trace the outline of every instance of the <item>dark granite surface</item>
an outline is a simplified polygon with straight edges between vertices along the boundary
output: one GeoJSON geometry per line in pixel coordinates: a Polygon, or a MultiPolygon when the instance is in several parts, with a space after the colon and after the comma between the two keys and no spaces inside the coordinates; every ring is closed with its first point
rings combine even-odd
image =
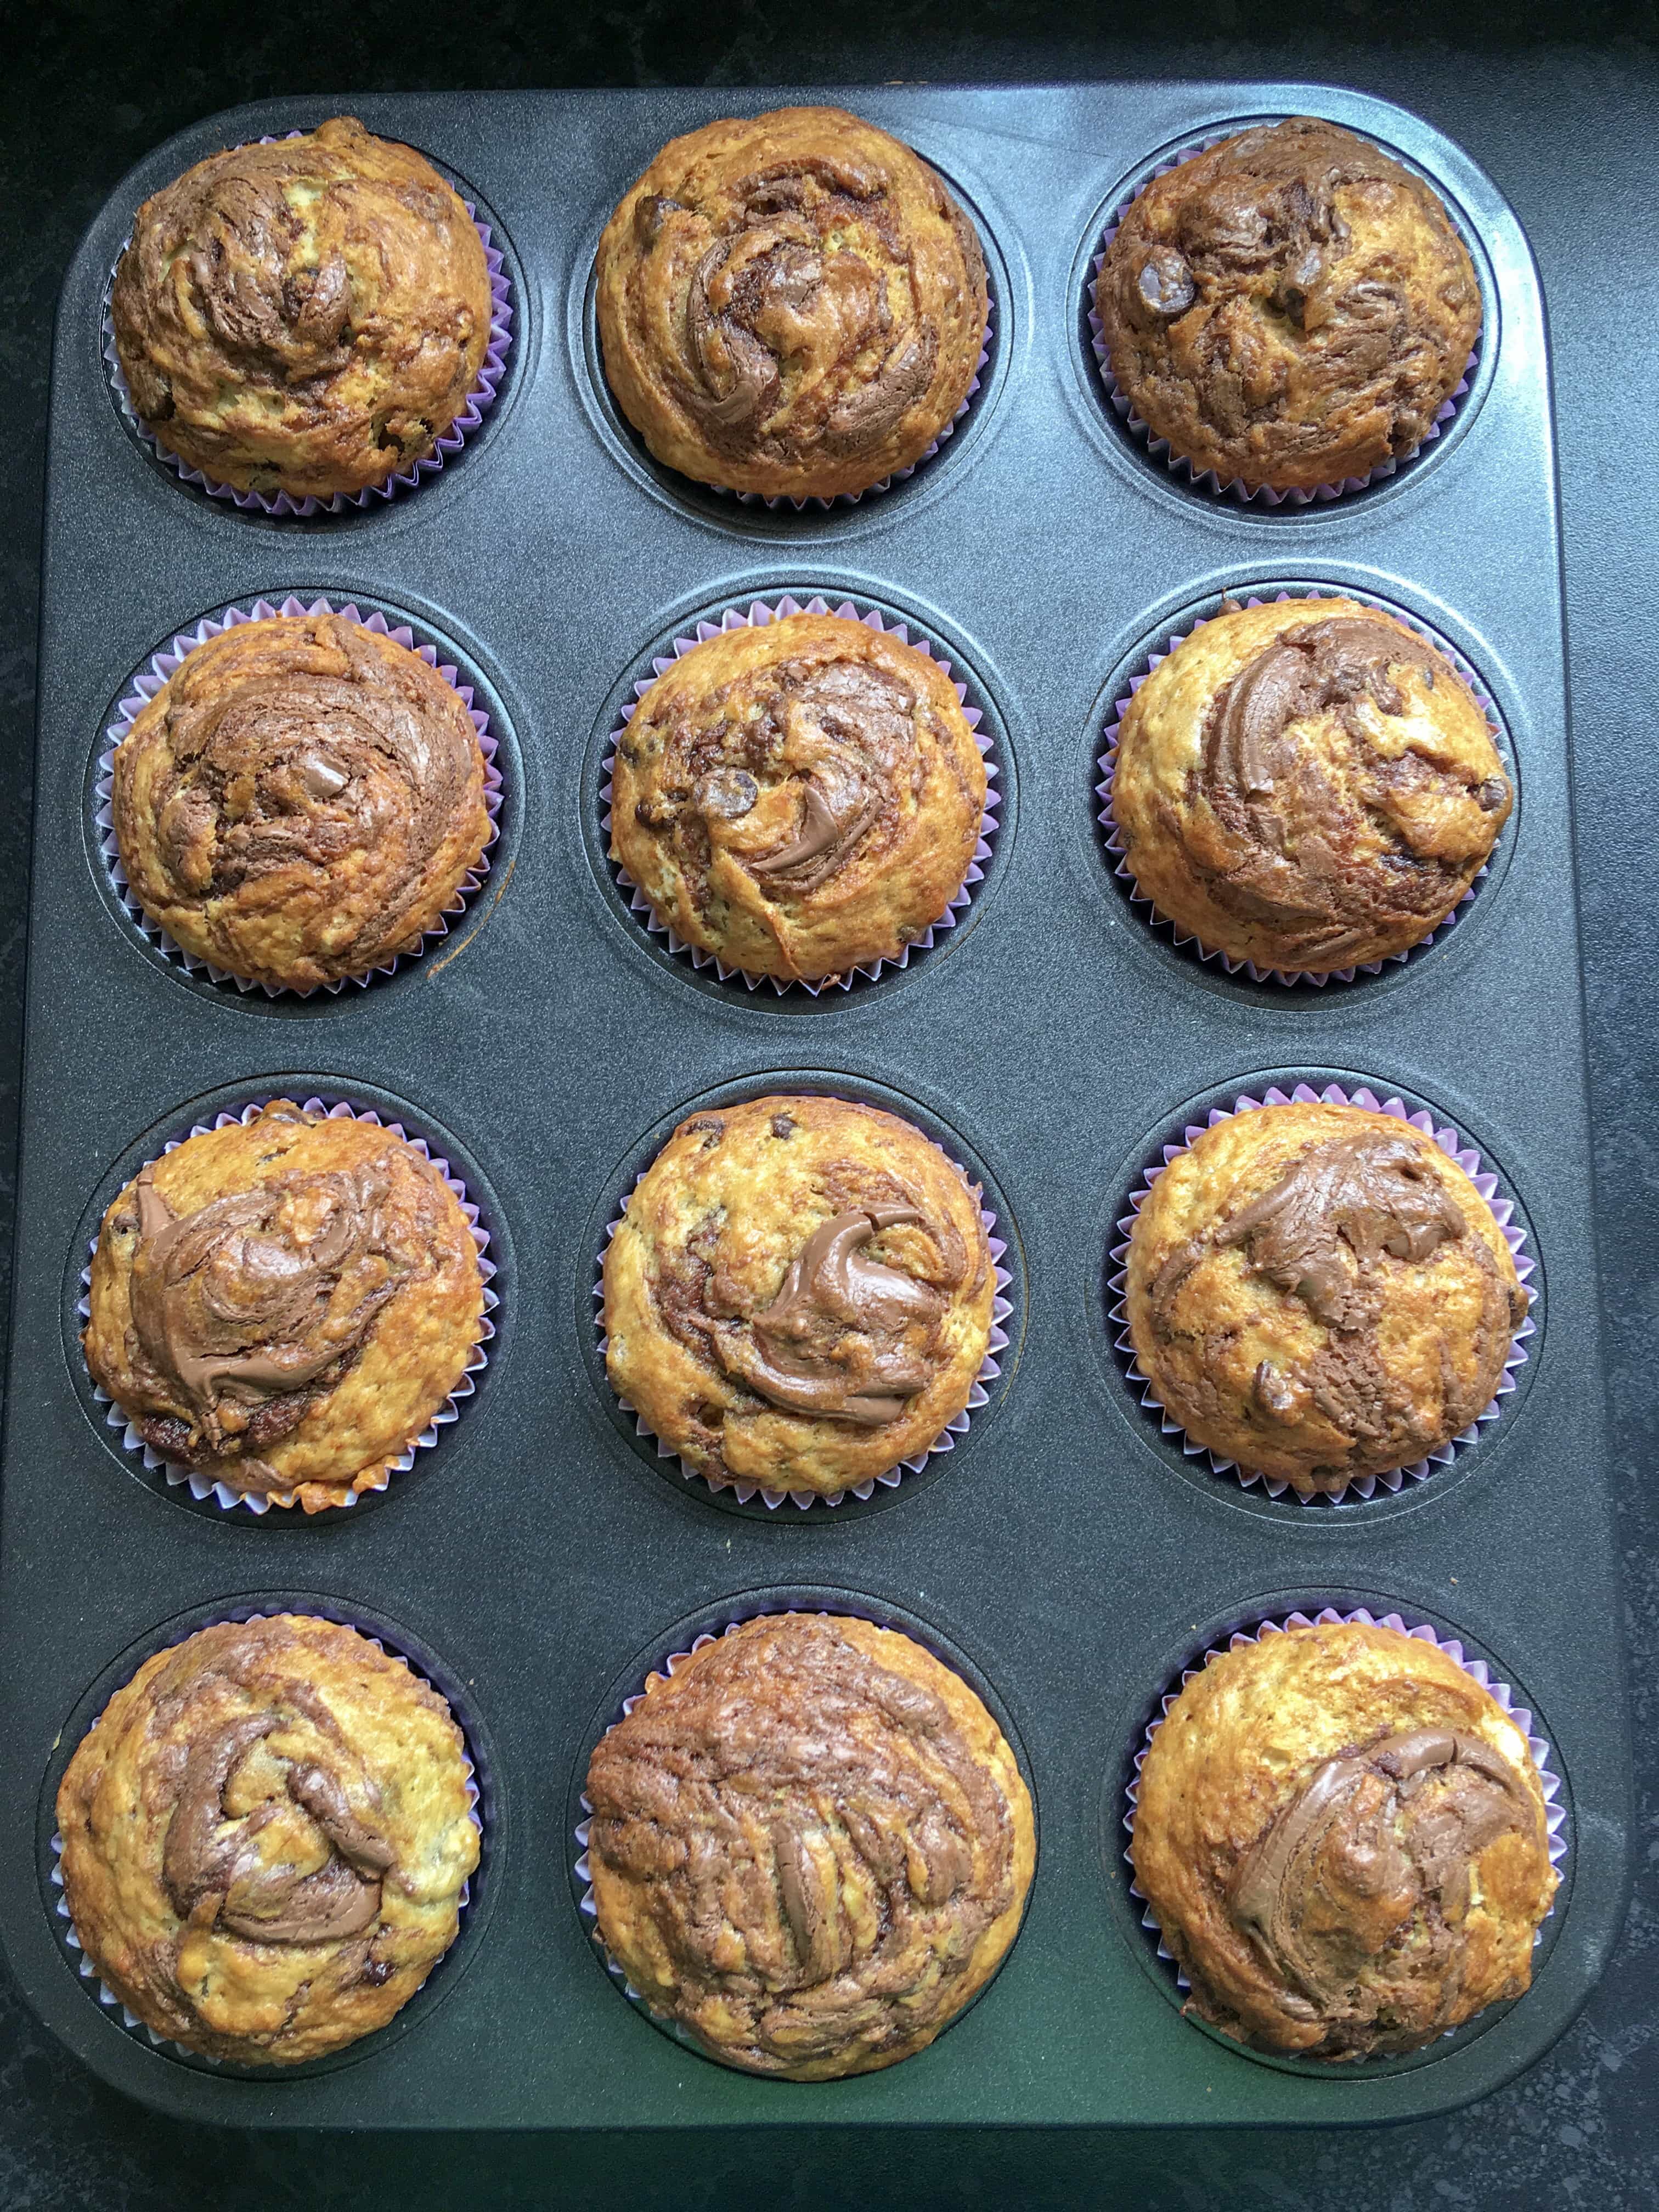
{"type": "Polygon", "coordinates": [[[922,2130],[896,2137],[314,2138],[186,2129],[133,2107],[82,2073],[35,2025],[0,1974],[0,2212],[17,2208],[443,2207],[477,2203],[696,2208],[1095,2206],[1303,2208],[1632,2208],[1659,2203],[1659,1771],[1649,1676],[1659,1661],[1659,1502],[1650,1469],[1652,1343],[1659,1310],[1651,1224],[1659,1205],[1659,1146],[1649,1103],[1659,1071],[1659,912],[1647,891],[1659,788],[1659,694],[1647,625],[1659,543],[1652,507],[1659,286],[1650,173],[1659,136],[1659,14],[1653,7],[1401,6],[1334,0],[1317,10],[1239,3],[1104,12],[1076,5],[893,0],[878,13],[835,0],[785,11],[746,4],[563,8],[535,0],[472,13],[427,0],[110,7],[46,0],[0,9],[14,55],[0,81],[0,365],[10,431],[3,455],[8,528],[0,540],[0,1239],[10,1206],[47,344],[57,286],[80,233],[131,161],[179,126],[240,100],[283,93],[568,84],[853,82],[869,79],[1297,76],[1352,84],[1401,100],[1466,145],[1516,206],[1540,261],[1555,345],[1592,1085],[1601,1147],[1601,1231],[1637,1743],[1638,1890],[1618,1956],[1582,2017],[1540,2065],[1478,2107],[1434,2123],[1347,2134],[1030,2137],[922,2130]]]}

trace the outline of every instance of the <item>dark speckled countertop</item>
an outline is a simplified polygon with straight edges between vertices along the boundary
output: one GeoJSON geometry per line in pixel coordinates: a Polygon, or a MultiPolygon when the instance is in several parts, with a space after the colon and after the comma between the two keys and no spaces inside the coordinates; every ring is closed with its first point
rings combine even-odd
{"type": "Polygon", "coordinates": [[[188,2127],[155,2117],[100,2086],[40,2030],[0,1973],[0,2209],[352,2208],[554,2205],[702,2208],[1168,2207],[1273,2212],[1492,2212],[1594,2205],[1601,2212],[1659,2204],[1659,1769],[1651,1678],[1659,1658],[1659,1495],[1651,1462],[1659,1144],[1648,1102],[1659,1081],[1659,908],[1648,891],[1659,798],[1659,686],[1645,624],[1659,554],[1653,503],[1659,290],[1650,171],[1659,137],[1659,12],[1654,6],[1391,5],[1385,0],[1330,0],[1316,9],[1237,1],[1105,11],[1076,0],[890,0],[878,10],[834,0],[781,10],[752,0],[584,8],[529,0],[471,11],[425,0],[151,1],[143,7],[48,0],[3,9],[12,56],[0,81],[0,374],[10,430],[3,452],[9,526],[0,538],[0,1249],[11,1200],[47,346],[57,287],[81,232],[129,164],[162,137],[219,107],[276,94],[562,85],[1283,76],[1352,84],[1407,104],[1468,148],[1516,206],[1540,262],[1554,341],[1593,1090],[1601,1146],[1601,1231],[1637,1752],[1637,1892],[1619,1954],[1582,2017],[1538,2067],[1474,2109],[1422,2125],[1339,2134],[991,2136],[964,2131],[571,2138],[249,2135],[188,2127]]]}

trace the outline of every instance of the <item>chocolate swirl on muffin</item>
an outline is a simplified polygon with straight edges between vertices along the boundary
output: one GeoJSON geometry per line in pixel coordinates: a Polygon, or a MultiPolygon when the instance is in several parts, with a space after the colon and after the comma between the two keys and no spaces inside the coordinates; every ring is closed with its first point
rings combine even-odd
{"type": "Polygon", "coordinates": [[[971,867],[983,823],[988,787],[985,763],[950,679],[931,656],[847,616],[795,614],[707,638],[672,664],[647,690],[618,740],[612,769],[611,854],[644,893],[656,919],[688,943],[749,974],[823,983],[878,960],[896,958],[946,913],[971,867]]]}
{"type": "Polygon", "coordinates": [[[615,1389],[654,1433],[710,1480],[835,1495],[927,1449],[967,1403],[988,1346],[996,1279],[975,1193],[935,1146],[897,1118],[835,1098],[770,1097],[690,1119],[677,1131],[634,1191],[604,1261],[607,1368],[615,1389]]]}
{"type": "Polygon", "coordinates": [[[112,757],[112,812],[123,870],[143,912],[188,952],[246,981],[305,991],[362,974],[418,945],[459,893],[491,836],[483,753],[467,708],[454,688],[411,648],[340,616],[305,613],[235,624],[191,651],[138,715],[112,757]]]}
{"type": "Polygon", "coordinates": [[[1212,1126],[1163,1171],[1142,1206],[1130,1237],[1127,1305],[1135,1356],[1162,1403],[1193,1439],[1217,1454],[1305,1492],[1339,1492],[1358,1476],[1390,1471],[1426,1457],[1472,1425],[1492,1399],[1528,1304],[1500,1229],[1467,1176],[1429,1137],[1394,1116],[1321,1103],[1265,1108],[1212,1126]]]}
{"type": "Polygon", "coordinates": [[[1550,1860],[1544,1793],[1524,1735],[1490,1693],[1437,1645],[1377,1623],[1326,1621],[1237,1643],[1188,1680],[1152,1734],[1139,1781],[1132,1847],[1136,1875],[1165,1943],[1190,1979],[1188,2009],[1231,2035],[1264,2049],[1342,2061],[1411,2051],[1528,1986],[1533,1937],[1558,1885],[1550,1860]]]}
{"type": "Polygon", "coordinates": [[[288,1615],[217,1624],[153,1656],[113,1698],[76,1751],[57,1796],[65,1897],[77,1936],[103,1981],[146,2025],[203,2054],[246,2063],[296,2063],[337,2048],[381,2025],[410,2000],[456,1935],[464,1885],[479,1859],[463,1740],[442,1698],[356,1631],[315,1618],[288,1615]]]}
{"type": "Polygon", "coordinates": [[[600,1937],[647,2003],[685,2027],[711,2055],[749,2070],[809,2081],[888,2066],[926,2046],[988,1979],[1017,1933],[1036,1854],[1030,1802],[1012,1753],[982,1704],[960,1679],[908,1638],[854,1619],[792,1614],[751,1620],[650,1680],[645,1695],[594,1750],[586,1786],[592,1815],[587,1850],[600,1937]]]}
{"type": "Polygon", "coordinates": [[[1365,474],[1417,450],[1460,380],[1481,328],[1481,297],[1471,260],[1442,203],[1426,184],[1373,145],[1328,122],[1305,118],[1249,130],[1154,178],[1130,204],[1103,258],[1095,297],[1113,377],[1142,421],[1194,469],[1256,489],[1308,490],[1365,474]]]}
{"type": "Polygon", "coordinates": [[[161,446],[215,481],[242,489],[327,499],[377,486],[428,455],[465,405],[486,356],[492,309],[491,282],[483,244],[460,198],[421,155],[341,117],[303,135],[236,148],[206,158],[141,206],[115,275],[110,303],[118,358],[137,414],[161,446]]]}
{"type": "Polygon", "coordinates": [[[1401,952],[1427,938],[1469,891],[1511,811],[1512,794],[1484,711],[1446,656],[1392,616],[1333,599],[1222,609],[1158,664],[1122,714],[1110,807],[1136,886],[1165,917],[1213,950],[1287,974],[1325,975],[1401,952]]]}
{"type": "Polygon", "coordinates": [[[964,402],[977,368],[988,304],[983,256],[974,228],[935,173],[907,147],[838,108],[795,108],[709,125],[665,146],[611,216],[598,251],[599,316],[606,377],[623,410],[657,459],[696,479],[733,489],[801,498],[859,492],[922,457],[964,402]]]}
{"type": "Polygon", "coordinates": [[[371,1123],[329,1118],[277,1100],[251,1121],[201,1133],[143,1169],[110,1206],[94,1256],[85,1346],[89,1368],[146,1442],[168,1462],[206,1474],[234,1492],[298,1498],[307,1509],[348,1501],[355,1490],[383,1486],[387,1468],[441,1407],[460,1377],[482,1327],[482,1285],[476,1245],[459,1202],[431,1161],[400,1136],[371,1123]]]}

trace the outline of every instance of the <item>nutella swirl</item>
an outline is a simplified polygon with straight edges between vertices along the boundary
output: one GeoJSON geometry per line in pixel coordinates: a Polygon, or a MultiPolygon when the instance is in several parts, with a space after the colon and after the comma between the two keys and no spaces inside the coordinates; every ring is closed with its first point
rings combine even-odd
{"type": "MultiPolygon", "coordinates": [[[[1279,1987],[1273,2001],[1292,2021],[1322,2022],[1345,2040],[1386,2049],[1391,1983],[1401,1972],[1437,1981],[1441,2022],[1458,2015],[1460,1929],[1471,1902],[1471,1867],[1506,1832],[1538,1847],[1541,1824],[1534,1797],[1506,1758],[1479,1737],[1446,1726],[1390,1734],[1368,1747],[1323,1760],[1240,1861],[1226,1889],[1229,1916],[1279,1987]],[[1402,1945],[1408,1932],[1418,1948],[1414,1967],[1402,1945]]],[[[1412,2040],[1426,2040],[1437,2023],[1414,2025],[1412,2040]]]]}
{"type": "Polygon", "coordinates": [[[1431,690],[1437,675],[1455,681],[1440,653],[1400,624],[1345,614],[1284,631],[1233,676],[1212,705],[1191,793],[1211,811],[1215,844],[1205,860],[1187,847],[1187,859],[1217,904],[1244,922],[1268,927],[1285,964],[1326,969],[1368,955],[1403,921],[1426,930],[1454,905],[1483,860],[1510,808],[1506,780],[1408,749],[1391,758],[1377,749],[1365,709],[1398,719],[1410,705],[1391,671],[1416,668],[1431,690]],[[1339,723],[1351,750],[1311,743],[1303,724],[1328,714],[1339,723]],[[1429,797],[1461,803],[1449,833],[1437,812],[1424,830],[1429,797]],[[1377,858],[1356,856],[1357,832],[1383,836],[1388,848],[1377,858]]]}
{"type": "Polygon", "coordinates": [[[835,109],[789,109],[749,122],[720,122],[666,147],[614,214],[599,247],[599,316],[608,378],[659,459],[737,489],[824,494],[859,489],[920,456],[964,398],[976,362],[986,310],[985,263],[975,230],[934,173],[906,147],[835,109]]]}
{"type": "Polygon", "coordinates": [[[339,616],[307,614],[237,625],[192,652],[136,722],[113,758],[112,810],[125,871],[143,908],[188,949],[235,974],[302,988],[364,973],[433,927],[489,837],[482,755],[469,714],[458,693],[412,652],[339,616]]]}
{"type": "Polygon", "coordinates": [[[721,2057],[756,2071],[821,2076],[887,2063],[931,2039],[984,1978],[1013,1932],[1009,1926],[988,1960],[981,1949],[989,1930],[1018,1903],[1026,1874],[1018,1830],[1030,1817],[1013,1762],[982,1708],[969,1695],[920,1648],[872,1631],[823,1616],[789,1615],[751,1621],[660,1678],[593,1751],[586,1788],[593,1814],[588,1844],[602,1936],[655,2008],[672,2014],[721,2057]]]}

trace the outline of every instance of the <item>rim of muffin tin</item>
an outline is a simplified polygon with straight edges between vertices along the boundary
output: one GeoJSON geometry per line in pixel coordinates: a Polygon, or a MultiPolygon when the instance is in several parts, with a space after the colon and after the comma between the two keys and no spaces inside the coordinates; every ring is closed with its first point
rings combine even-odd
{"type": "MultiPolygon", "coordinates": [[[[751,1620],[777,1614],[849,1616],[904,1634],[957,1674],[980,1698],[1013,1753],[1031,1804],[1035,1848],[1032,1878],[1019,1928],[992,1975],[934,2038],[935,2045],[982,2001],[1018,1949],[1036,1892],[1042,1861],[1042,1813],[1032,1765],[1019,1728],[999,1690],[963,1648],[926,1617],[861,1591],[815,1583],[775,1583],[710,1601],[656,1634],[615,1676],[583,1729],[567,1794],[563,1837],[571,1894],[587,1948],[609,1982],[640,2018],[686,2051],[751,2081],[769,2082],[781,2079],[740,2067],[706,2048],[685,2027],[653,2011],[611,1957],[599,1934],[586,1855],[592,1808],[585,1794],[589,1764],[599,1742],[641,1701],[652,1679],[676,1672],[693,1654],[751,1620]]],[[[789,2086],[833,2090],[835,2080],[789,2086]]]]}
{"type": "Polygon", "coordinates": [[[1130,1848],[1142,1766],[1156,1732],[1182,1689],[1214,1656],[1295,1626],[1339,1621],[1382,1626],[1436,1645],[1486,1689],[1526,1735],[1544,1795],[1549,1856],[1560,1884],[1534,1937],[1534,1984],[1559,1939],[1571,1898],[1573,1875],[1571,1791],[1554,1740],[1527,1692],[1513,1682],[1514,1671],[1471,1633],[1414,1604],[1376,1593],[1334,1590],[1294,1599],[1263,1600],[1215,1620],[1186,1643],[1161,1673],[1157,1690],[1137,1704],[1115,1754],[1101,1799],[1102,1856],[1125,1939],[1165,2000],[1216,2046],[1262,2065],[1322,2081],[1367,2081],[1437,2063],[1487,2032],[1531,1994],[1495,2002],[1418,2050],[1339,2062],[1260,2049],[1231,2037],[1184,2007],[1191,1993],[1188,1978],[1164,1943],[1162,1930],[1136,1879],[1130,1848]]]}
{"type": "Polygon", "coordinates": [[[830,1004],[890,972],[901,971],[949,940],[966,918],[996,859],[1007,750],[1000,723],[974,671],[958,657],[954,660],[914,615],[900,614],[867,597],[814,592],[803,599],[785,590],[719,605],[676,625],[672,635],[635,665],[650,673],[631,675],[615,714],[609,716],[599,766],[598,850],[603,872],[632,927],[704,978],[741,988],[763,1006],[795,993],[830,1004]],[[716,636],[746,628],[763,628],[799,613],[847,618],[908,646],[936,665],[952,687],[987,772],[987,797],[974,852],[962,884],[942,915],[898,954],[858,964],[837,977],[816,981],[781,978],[729,966],[716,955],[690,944],[657,917],[644,890],[611,854],[612,786],[616,751],[641,702],[677,662],[716,636]]]}
{"type": "MultiPolygon", "coordinates": [[[[167,476],[216,502],[271,520],[307,519],[367,511],[417,489],[428,478],[439,474],[482,432],[508,377],[525,285],[515,283],[505,234],[498,218],[475,189],[436,157],[421,154],[459,197],[484,250],[491,294],[490,324],[484,356],[462,408],[428,454],[379,484],[327,497],[243,490],[216,480],[162,447],[136,410],[119,360],[112,321],[112,296],[116,271],[132,240],[129,228],[105,280],[100,307],[100,351],[112,400],[125,428],[146,456],[167,476]]],[[[311,134],[298,128],[239,142],[229,152],[251,143],[269,144],[311,134]]]]}
{"type": "Polygon", "coordinates": [[[804,1523],[815,1508],[849,1519],[915,1492],[945,1471],[976,1418],[994,1413],[1009,1393],[1022,1350],[1026,1323],[1027,1291],[1021,1241],[1001,1188],[975,1148],[930,1109],[880,1083],[825,1070],[782,1070],[731,1081],[677,1106],[640,1137],[606,1178],[604,1195],[589,1217],[584,1247],[594,1257],[578,1289],[578,1333],[585,1364],[609,1419],[641,1460],[702,1502],[763,1522],[804,1523]],[[977,1183],[995,1278],[992,1325],[986,1354],[966,1406],[925,1449],[837,1493],[769,1489],[738,1477],[719,1482],[685,1462],[611,1386],[605,1364],[603,1268],[607,1251],[633,1193],[673,1133],[687,1118],[773,1096],[817,1096],[872,1107],[902,1118],[938,1148],[970,1189],[977,1183]]]}
{"type": "Polygon", "coordinates": [[[461,653],[427,623],[361,592],[342,596],[309,591],[226,604],[175,632],[126,678],[101,726],[87,786],[90,838],[112,907],[134,935],[173,971],[233,991],[244,1000],[318,1007],[370,984],[424,957],[469,910],[492,872],[493,856],[503,834],[502,810],[509,793],[503,770],[504,731],[480,702],[488,689],[461,653]],[[484,763],[483,800],[490,822],[483,850],[418,945],[394,953],[364,971],[310,988],[265,983],[236,975],[180,946],[139,904],[122,866],[112,812],[113,756],[138,718],[192,653],[229,629],[270,619],[331,614],[407,647],[434,670],[459,698],[471,722],[484,763]]]}
{"type": "Polygon", "coordinates": [[[1337,1526],[1342,1515],[1410,1504],[1430,1486],[1439,1495],[1444,1471],[1456,1465],[1461,1473],[1480,1444],[1505,1436],[1534,1373],[1544,1321],[1543,1277],[1531,1224],[1511,1182],[1485,1148],[1477,1146],[1437,1108],[1407,1087],[1373,1079],[1327,1073],[1300,1079],[1291,1073],[1268,1074],[1216,1085],[1173,1115],[1138,1149],[1128,1174],[1114,1179],[1103,1293],[1097,1300],[1112,1367],[1133,1403],[1132,1423],[1167,1462],[1200,1483],[1206,1494],[1274,1514],[1287,1507],[1316,1510],[1306,1526],[1337,1526]],[[1284,1480],[1268,1479],[1194,1442],[1163,1405],[1136,1358],[1127,1324],[1126,1294],[1128,1238],[1141,1205],[1164,1169],[1208,1130],[1238,1114],[1282,1103],[1347,1103],[1389,1115],[1424,1133],[1464,1170],[1494,1216],[1532,1302],[1515,1334],[1498,1389],[1474,1424],[1430,1455],[1402,1468],[1351,1479],[1339,1492],[1302,1495],[1284,1480]]]}
{"type": "Polygon", "coordinates": [[[617,401],[605,372],[598,318],[597,246],[612,209],[607,205],[590,231],[576,264],[571,311],[570,345],[592,421],[629,475],[679,511],[740,531],[813,532],[833,521],[847,526],[879,508],[880,500],[932,477],[940,457],[970,449],[1005,380],[1011,350],[1012,282],[994,231],[977,201],[941,163],[912,148],[941,180],[972,223],[986,265],[987,317],[978,359],[967,395],[918,460],[857,492],[799,496],[739,491],[690,477],[655,459],[617,401]]]}
{"type": "Polygon", "coordinates": [[[167,2061],[220,2079],[272,2082],[314,2079],[374,2056],[422,2022],[455,1984],[475,1957],[494,1908],[505,1838],[504,1781],[491,1738],[468,1682],[421,1638],[370,1606],[299,1590],[264,1593],[196,1607],[158,1623],[106,1665],[79,1698],[56,1738],[41,1783],[36,1820],[36,1868],[42,1905],[59,1955],[99,2014],[142,2048],[167,2061]],[[97,1976],[70,1917],[59,1865],[62,1841],[55,1825],[57,1790],[76,1749],[112,1698],[149,1658],[211,1626],[285,1613],[322,1618],[357,1631],[444,1698],[462,1735],[471,1815],[480,1842],[479,1863],[462,1888],[457,1935],[404,2006],[381,2027],[332,2052],[302,2063],[252,2065],[205,2056],[145,2026],[97,1976]]]}
{"type": "Polygon", "coordinates": [[[1283,1003],[1308,1003],[1312,995],[1335,985],[1340,990],[1414,966],[1469,919],[1478,896],[1492,890],[1506,872],[1523,803],[1514,739],[1490,686],[1466,653],[1431,623],[1394,599],[1364,586],[1270,578],[1261,584],[1212,592],[1156,624],[1120,663],[1103,691],[1103,715],[1097,712],[1090,748],[1097,843],[1114,885],[1138,919],[1158,940],[1200,965],[1216,965],[1228,978],[1276,986],[1283,1003]],[[1376,959],[1325,972],[1267,968],[1206,944],[1197,934],[1164,915],[1133,875],[1112,806],[1121,722],[1134,697],[1156,669],[1182,645],[1221,615],[1223,600],[1231,599],[1241,609],[1308,600],[1348,599],[1394,617],[1443,655],[1469,689],[1483,713],[1511,792],[1511,811],[1485,864],[1448,915],[1415,944],[1376,959]]]}
{"type": "Polygon", "coordinates": [[[158,1495],[211,1514],[247,1512],[260,1527],[305,1528],[356,1510],[407,1486],[419,1454],[432,1450],[475,1395],[493,1355],[502,1296],[494,1286],[504,1269],[501,1209],[481,1172],[459,1143],[422,1115],[368,1085],[342,1086],[307,1078],[292,1085],[229,1085],[181,1109],[128,1147],[102,1179],[78,1226],[66,1277],[64,1352],[86,1418],[122,1466],[158,1495]],[[176,1150],[191,1137],[254,1120],[264,1105],[282,1097],[331,1118],[362,1121],[403,1139],[435,1166],[460,1205],[476,1247],[484,1295],[477,1336],[459,1380],[420,1433],[383,1468],[380,1482],[307,1513],[296,1492],[242,1493],[167,1459],[143,1440],[133,1422],[91,1374],[80,1339],[89,1316],[91,1263],[108,1205],[142,1168],[176,1150]]]}
{"type": "Polygon", "coordinates": [[[1236,514],[1267,520],[1329,511],[1364,495],[1410,481],[1455,444],[1482,404],[1492,380],[1499,343],[1498,292],[1479,229],[1445,178],[1380,133],[1311,108],[1243,115],[1179,134],[1120,179],[1091,216],[1073,273],[1079,334],[1077,356],[1096,412],[1113,434],[1113,442],[1139,463],[1142,472],[1187,498],[1194,495],[1236,514]],[[1410,453],[1383,461],[1367,473],[1304,489],[1249,491],[1239,478],[1223,483],[1215,471],[1200,471],[1139,416],[1112,375],[1093,293],[1105,253],[1132,203],[1158,177],[1248,130],[1296,119],[1304,114],[1331,123],[1373,145],[1432,188],[1469,254],[1481,301],[1482,324],[1457,386],[1437,411],[1424,441],[1410,453]]]}

